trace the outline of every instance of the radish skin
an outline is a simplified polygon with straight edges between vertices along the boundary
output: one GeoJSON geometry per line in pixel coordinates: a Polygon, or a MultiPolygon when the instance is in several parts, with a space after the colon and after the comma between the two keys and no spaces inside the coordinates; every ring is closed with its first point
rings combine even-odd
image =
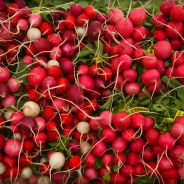
{"type": "Polygon", "coordinates": [[[22,169],[21,177],[24,179],[29,179],[32,175],[33,174],[31,168],[30,167],[26,167],[22,169]]]}
{"type": "Polygon", "coordinates": [[[85,122],[79,122],[77,125],[77,131],[81,133],[82,134],[86,134],[90,131],[90,127],[89,123],[85,122]]]}
{"type": "Polygon", "coordinates": [[[65,155],[64,157],[63,153],[59,152],[55,152],[51,154],[49,160],[49,165],[50,165],[52,169],[59,169],[63,167],[65,163],[65,155]]]}
{"type": "Polygon", "coordinates": [[[30,28],[27,32],[27,36],[30,41],[33,41],[38,39],[41,38],[41,31],[37,28],[30,28]]]}
{"type": "Polygon", "coordinates": [[[25,116],[29,116],[34,117],[38,116],[38,115],[40,112],[40,108],[38,104],[33,101],[30,101],[26,102],[23,106],[23,113],[25,116]]]}

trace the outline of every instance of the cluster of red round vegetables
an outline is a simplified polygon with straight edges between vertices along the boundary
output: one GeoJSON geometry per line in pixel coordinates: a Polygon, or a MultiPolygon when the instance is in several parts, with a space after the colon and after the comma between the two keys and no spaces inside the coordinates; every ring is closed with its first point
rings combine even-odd
{"type": "Polygon", "coordinates": [[[161,76],[176,77],[182,84],[184,80],[184,55],[182,50],[184,41],[184,6],[177,4],[172,0],[165,0],[160,5],[161,12],[152,15],[143,8],[136,8],[127,13],[127,17],[119,8],[110,8],[107,14],[101,13],[91,5],[84,7],[79,4],[71,4],[70,9],[64,12],[60,10],[55,11],[51,22],[45,21],[39,13],[33,13],[22,0],[17,0],[13,3],[5,4],[4,0],[0,0],[0,63],[0,103],[1,107],[0,126],[2,130],[0,134],[0,180],[7,182],[37,184],[46,183],[77,183],[86,184],[91,182],[98,183],[111,183],[115,184],[132,183],[140,176],[154,176],[159,183],[174,184],[183,179],[184,145],[184,117],[177,117],[174,121],[171,131],[160,133],[154,126],[156,121],[139,113],[129,114],[125,112],[119,112],[114,114],[109,110],[101,110],[101,107],[108,97],[121,93],[135,97],[143,95],[142,89],[146,88],[147,92],[152,95],[167,91],[167,87],[161,82],[161,76]],[[87,55],[81,61],[79,54],[88,49],[88,43],[98,46],[102,44],[104,52],[96,56],[97,52],[87,55]],[[146,21],[151,17],[152,27],[146,25],[146,21]],[[11,133],[7,135],[2,131],[9,130],[11,133]],[[145,45],[149,45],[149,49],[145,49],[145,45]],[[20,72],[20,65],[24,66],[20,72]]]}

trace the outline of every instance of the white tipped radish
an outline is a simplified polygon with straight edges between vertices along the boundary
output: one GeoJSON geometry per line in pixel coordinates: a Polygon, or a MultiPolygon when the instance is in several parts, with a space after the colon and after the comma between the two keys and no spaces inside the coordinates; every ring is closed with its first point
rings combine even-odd
{"type": "Polygon", "coordinates": [[[6,170],[6,169],[5,165],[1,162],[0,163],[0,175],[2,175],[6,170]]]}
{"type": "Polygon", "coordinates": [[[50,178],[47,176],[40,176],[37,181],[37,184],[51,184],[50,178]]]}
{"type": "Polygon", "coordinates": [[[90,151],[91,147],[91,146],[87,141],[83,141],[82,143],[81,141],[80,148],[82,153],[85,154],[90,151]]]}
{"type": "Polygon", "coordinates": [[[64,157],[63,153],[59,152],[55,152],[51,154],[49,158],[49,165],[50,165],[52,169],[59,169],[64,166],[65,162],[65,155],[64,157]]]}
{"type": "Polygon", "coordinates": [[[36,40],[40,38],[41,38],[41,31],[37,28],[30,28],[29,30],[28,28],[27,35],[28,39],[32,41],[36,40]]]}
{"type": "Polygon", "coordinates": [[[30,101],[26,102],[23,106],[23,113],[25,116],[29,116],[34,117],[38,116],[38,115],[40,112],[40,108],[38,104],[33,101],[30,101]]]}
{"type": "Polygon", "coordinates": [[[6,120],[10,120],[11,115],[16,111],[12,109],[8,109],[5,113],[4,116],[6,120]]]}
{"type": "Polygon", "coordinates": [[[79,122],[77,125],[77,131],[81,133],[82,134],[86,134],[90,131],[90,127],[89,123],[85,122],[81,121],[83,122],[79,122]]]}
{"type": "Polygon", "coordinates": [[[29,18],[29,24],[30,22],[31,26],[36,27],[40,26],[41,22],[42,22],[42,18],[40,14],[38,13],[34,13],[32,14],[31,14],[29,18]]]}
{"type": "Polygon", "coordinates": [[[77,27],[76,30],[77,35],[80,37],[81,37],[85,36],[86,32],[86,28],[82,27],[77,27]]]}
{"type": "Polygon", "coordinates": [[[33,172],[32,174],[32,169],[30,167],[26,167],[22,169],[21,177],[24,179],[28,179],[32,176],[33,172]]]}
{"type": "Polygon", "coordinates": [[[47,64],[48,67],[55,66],[60,66],[59,62],[56,60],[49,60],[47,64]]]}
{"type": "Polygon", "coordinates": [[[44,157],[43,156],[40,160],[40,163],[43,163],[48,162],[48,159],[44,157]]]}
{"type": "Polygon", "coordinates": [[[22,138],[21,134],[19,133],[14,133],[13,136],[14,139],[21,140],[22,138]]]}

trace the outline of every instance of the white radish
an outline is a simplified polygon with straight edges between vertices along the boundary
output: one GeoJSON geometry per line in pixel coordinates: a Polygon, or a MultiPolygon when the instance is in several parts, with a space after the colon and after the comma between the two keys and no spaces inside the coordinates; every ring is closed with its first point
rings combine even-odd
{"type": "Polygon", "coordinates": [[[88,153],[90,151],[91,147],[91,146],[87,141],[83,141],[82,143],[81,141],[80,148],[81,152],[84,154],[88,153]]]}
{"type": "Polygon", "coordinates": [[[65,155],[64,157],[63,153],[59,152],[55,152],[51,154],[49,158],[49,165],[50,165],[52,169],[59,169],[64,166],[65,162],[65,155]]]}
{"type": "Polygon", "coordinates": [[[14,133],[13,136],[14,139],[21,140],[22,138],[21,134],[19,133],[14,133]]]}
{"type": "Polygon", "coordinates": [[[38,115],[40,112],[40,108],[38,104],[33,101],[30,101],[26,102],[23,106],[23,113],[25,116],[29,116],[34,117],[38,116],[38,115]]]}
{"type": "Polygon", "coordinates": [[[86,28],[82,27],[77,27],[76,30],[77,35],[80,37],[84,37],[86,33],[86,28]]]}
{"type": "Polygon", "coordinates": [[[81,133],[82,134],[86,134],[90,131],[90,127],[89,123],[82,121],[83,122],[79,122],[77,125],[77,131],[81,133]]]}
{"type": "Polygon", "coordinates": [[[43,156],[40,160],[40,163],[43,163],[48,162],[48,159],[44,157],[43,156]]]}
{"type": "Polygon", "coordinates": [[[38,39],[41,38],[41,31],[37,28],[31,27],[33,28],[29,28],[27,32],[27,36],[30,41],[33,41],[38,39]]]}
{"type": "Polygon", "coordinates": [[[22,169],[21,176],[23,179],[28,179],[32,176],[33,172],[32,174],[32,169],[30,167],[26,167],[22,169]]]}
{"type": "Polygon", "coordinates": [[[50,178],[47,176],[40,176],[37,181],[37,184],[51,184],[50,178]]]}
{"type": "Polygon", "coordinates": [[[56,60],[49,60],[47,64],[48,67],[55,66],[60,66],[59,62],[56,60]]]}
{"type": "Polygon", "coordinates": [[[0,175],[4,173],[6,170],[6,169],[5,165],[1,162],[0,163],[0,175]]]}

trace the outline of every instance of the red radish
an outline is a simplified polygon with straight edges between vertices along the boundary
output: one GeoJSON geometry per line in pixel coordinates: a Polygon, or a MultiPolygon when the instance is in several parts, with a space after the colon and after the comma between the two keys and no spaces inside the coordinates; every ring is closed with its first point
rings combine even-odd
{"type": "Polygon", "coordinates": [[[41,22],[40,26],[40,30],[42,34],[43,35],[47,35],[48,37],[48,35],[53,33],[53,25],[51,23],[47,22],[41,22]]]}
{"type": "Polygon", "coordinates": [[[76,51],[75,47],[71,44],[70,43],[66,43],[62,45],[62,51],[64,56],[71,58],[75,56],[76,52],[76,51]]]}
{"type": "Polygon", "coordinates": [[[146,139],[149,143],[149,144],[154,145],[156,145],[158,141],[160,133],[156,130],[156,129],[152,128],[148,130],[147,131],[145,135],[146,139]]]}
{"type": "Polygon", "coordinates": [[[147,37],[149,33],[149,30],[142,26],[137,26],[136,28],[135,26],[132,36],[134,39],[134,40],[138,42],[141,41],[147,37]]]}
{"type": "Polygon", "coordinates": [[[88,16],[82,13],[82,14],[77,17],[76,23],[77,25],[82,27],[87,24],[89,20],[88,16]]]}
{"type": "Polygon", "coordinates": [[[103,128],[102,135],[104,139],[105,137],[104,141],[105,139],[105,142],[111,143],[111,142],[115,141],[116,137],[117,138],[116,134],[113,130],[109,128],[105,128],[104,130],[103,128]]]}
{"type": "Polygon", "coordinates": [[[177,180],[178,178],[178,172],[176,168],[174,167],[171,168],[166,170],[165,170],[161,172],[160,173],[164,180],[164,181],[167,180],[177,180]]]}
{"type": "Polygon", "coordinates": [[[106,149],[106,145],[104,141],[100,141],[94,144],[96,145],[93,147],[93,154],[97,156],[101,156],[105,154],[103,153],[105,153],[107,148],[106,149]]]}
{"type": "Polygon", "coordinates": [[[83,88],[87,90],[93,90],[94,88],[94,80],[88,75],[83,75],[79,77],[79,82],[82,87],[83,88]]]}
{"type": "Polygon", "coordinates": [[[174,123],[171,129],[171,135],[175,138],[183,137],[184,135],[184,124],[178,123],[174,123]]]}
{"type": "Polygon", "coordinates": [[[8,83],[7,84],[10,91],[10,92],[14,93],[18,91],[20,88],[20,82],[17,78],[13,77],[11,77],[8,81],[8,83]]]}
{"type": "Polygon", "coordinates": [[[11,124],[16,125],[20,123],[24,116],[24,114],[23,113],[18,111],[19,112],[13,112],[10,118],[11,120],[11,124]]]}
{"type": "Polygon", "coordinates": [[[111,173],[111,175],[110,180],[111,178],[110,182],[113,183],[119,184],[126,183],[127,182],[127,178],[123,175],[120,173],[111,173]]]}
{"type": "Polygon", "coordinates": [[[172,64],[176,67],[180,65],[180,64],[184,64],[184,53],[180,52],[181,51],[177,51],[175,52],[174,52],[171,58],[172,64]]]}
{"type": "Polygon", "coordinates": [[[145,122],[145,118],[142,114],[138,113],[134,113],[136,114],[132,114],[130,117],[131,121],[131,127],[136,129],[141,128],[141,130],[144,126],[145,122]]]}
{"type": "Polygon", "coordinates": [[[154,83],[159,79],[160,79],[160,72],[159,74],[158,70],[154,69],[148,69],[150,70],[146,70],[145,73],[144,71],[141,77],[144,84],[149,85],[149,84],[154,83]]]}
{"type": "Polygon", "coordinates": [[[184,82],[184,73],[183,75],[184,64],[179,65],[175,70],[174,73],[176,77],[178,77],[181,82],[184,82]]]}
{"type": "Polygon", "coordinates": [[[46,77],[46,72],[44,68],[38,67],[36,67],[32,69],[29,74],[27,78],[30,85],[34,86],[35,87],[40,86],[40,85],[45,77],[46,77]]]}
{"type": "Polygon", "coordinates": [[[156,43],[154,47],[154,52],[156,56],[157,57],[164,60],[167,59],[168,59],[172,52],[172,48],[171,44],[167,41],[160,41],[156,43]]]}
{"type": "Polygon", "coordinates": [[[22,118],[21,123],[20,121],[21,125],[20,123],[22,130],[23,128],[23,132],[24,130],[26,133],[26,131],[31,129],[32,130],[36,127],[36,123],[35,119],[29,116],[26,116],[22,118]]]}
{"type": "Polygon", "coordinates": [[[85,6],[84,12],[85,16],[86,14],[88,18],[91,19],[95,19],[97,14],[94,7],[91,5],[86,7],[85,6]]]}
{"type": "Polygon", "coordinates": [[[104,13],[97,13],[96,20],[102,23],[106,23],[105,22],[107,19],[107,15],[104,13]]]}
{"type": "Polygon", "coordinates": [[[102,24],[101,23],[97,21],[94,21],[90,23],[88,27],[88,30],[89,40],[92,40],[93,42],[93,40],[98,38],[99,36],[100,34],[101,36],[102,30],[102,24]]]}
{"type": "Polygon", "coordinates": [[[29,25],[26,19],[19,19],[17,26],[18,29],[25,31],[28,29],[29,25]]]}
{"type": "Polygon", "coordinates": [[[172,19],[172,20],[180,22],[184,21],[184,9],[183,5],[176,5],[172,6],[172,7],[170,11],[170,15],[172,19]]]}
{"type": "Polygon", "coordinates": [[[0,66],[0,82],[7,82],[10,78],[10,72],[6,67],[0,66]]]}
{"type": "Polygon", "coordinates": [[[124,79],[128,81],[132,81],[132,82],[137,80],[138,74],[136,70],[134,69],[128,69],[124,71],[123,70],[123,75],[124,79]]]}
{"type": "Polygon", "coordinates": [[[4,150],[7,155],[11,157],[15,157],[19,155],[21,151],[21,142],[15,139],[8,139],[5,144],[4,146],[4,150]]]}
{"type": "Polygon", "coordinates": [[[138,60],[136,61],[141,61],[141,60],[144,55],[144,49],[140,48],[136,48],[136,50],[134,50],[133,55],[134,59],[138,60]]]}
{"type": "Polygon", "coordinates": [[[146,13],[144,9],[142,8],[136,8],[132,10],[129,16],[130,19],[134,25],[139,25],[144,24],[144,23],[146,19],[146,13]]]}
{"type": "Polygon", "coordinates": [[[120,137],[118,137],[112,144],[112,149],[113,147],[114,151],[119,152],[123,152],[126,148],[126,141],[120,137]]]}
{"type": "Polygon", "coordinates": [[[112,8],[114,9],[110,9],[108,16],[108,18],[111,24],[117,24],[119,21],[120,20],[124,18],[124,14],[121,10],[117,8],[112,8]]]}
{"type": "Polygon", "coordinates": [[[145,117],[144,120],[145,124],[144,122],[143,130],[147,130],[146,131],[150,129],[154,126],[155,122],[152,118],[148,117],[145,117]]]}
{"type": "Polygon", "coordinates": [[[0,96],[1,98],[5,98],[8,97],[9,93],[9,90],[7,85],[3,83],[0,83],[0,96]]]}
{"type": "Polygon", "coordinates": [[[171,151],[171,153],[172,157],[177,158],[175,159],[179,160],[183,162],[184,160],[184,153],[183,155],[184,151],[184,147],[179,145],[176,145],[171,151]]]}
{"type": "Polygon", "coordinates": [[[7,107],[5,108],[9,107],[13,107],[15,105],[16,101],[15,97],[12,95],[10,95],[8,96],[1,101],[2,108],[3,107],[7,107]]]}
{"type": "Polygon", "coordinates": [[[159,41],[167,39],[166,38],[166,36],[165,31],[164,31],[161,29],[156,29],[153,33],[153,35],[156,41],[159,41]]]}
{"type": "Polygon", "coordinates": [[[86,155],[84,162],[87,167],[94,167],[95,165],[96,159],[95,155],[94,155],[91,153],[90,153],[86,155]]]}
{"type": "Polygon", "coordinates": [[[113,164],[113,158],[112,154],[104,154],[102,157],[102,161],[105,166],[109,166],[113,164]]]}
{"type": "Polygon", "coordinates": [[[103,121],[100,121],[100,127],[102,127],[102,128],[110,126],[112,122],[112,118],[113,116],[111,111],[102,111],[99,118],[100,119],[103,121]]]}
{"type": "Polygon", "coordinates": [[[115,28],[116,30],[122,37],[127,38],[131,36],[133,32],[133,25],[130,19],[126,18],[128,19],[120,19],[116,25],[115,28]]]}
{"type": "Polygon", "coordinates": [[[177,39],[173,39],[171,40],[170,41],[171,45],[173,50],[180,50],[182,45],[182,44],[181,40],[177,39]]]}
{"type": "Polygon", "coordinates": [[[152,26],[158,29],[160,29],[164,28],[167,23],[167,20],[165,16],[161,13],[159,13],[155,14],[152,18],[152,26]]]}
{"type": "Polygon", "coordinates": [[[56,81],[57,83],[57,87],[58,85],[57,91],[58,93],[62,93],[67,91],[69,87],[69,81],[65,78],[60,78],[56,81]]]}
{"type": "Polygon", "coordinates": [[[28,102],[24,103],[23,108],[23,112],[25,116],[27,116],[36,117],[40,112],[40,108],[38,104],[33,101],[26,101],[28,102]]]}
{"type": "Polygon", "coordinates": [[[36,54],[45,54],[49,52],[51,47],[50,43],[49,42],[46,38],[41,38],[43,37],[39,38],[33,42],[34,49],[36,54]]]}
{"type": "Polygon", "coordinates": [[[163,171],[169,169],[173,167],[173,164],[172,159],[169,158],[165,156],[163,156],[159,161],[158,165],[158,169],[161,171],[163,171]]]}
{"type": "Polygon", "coordinates": [[[67,112],[69,108],[69,106],[68,102],[62,99],[56,98],[52,100],[52,108],[53,106],[56,110],[57,111],[63,111],[67,112]]]}
{"type": "Polygon", "coordinates": [[[161,145],[161,147],[169,150],[173,148],[174,146],[175,140],[171,135],[169,132],[166,132],[162,134],[159,136],[158,143],[160,147],[161,145]]]}
{"type": "Polygon", "coordinates": [[[97,170],[96,170],[93,168],[85,168],[84,173],[84,177],[85,175],[88,179],[93,180],[98,178],[98,174],[97,170]]]}
{"type": "Polygon", "coordinates": [[[81,157],[77,155],[75,155],[69,159],[69,167],[73,169],[79,169],[81,166],[81,157]]]}
{"type": "Polygon", "coordinates": [[[125,92],[129,95],[138,95],[140,91],[141,88],[140,87],[139,83],[135,82],[128,82],[130,83],[126,84],[125,88],[125,92]]]}
{"type": "Polygon", "coordinates": [[[25,139],[23,145],[23,150],[26,151],[30,151],[34,149],[34,145],[35,146],[33,141],[28,139],[25,139]]]}
{"type": "Polygon", "coordinates": [[[115,114],[114,113],[112,120],[112,122],[116,129],[117,128],[119,130],[125,129],[129,127],[130,123],[130,119],[127,113],[125,112],[120,112],[115,114]]]}
{"type": "Polygon", "coordinates": [[[122,131],[122,137],[125,141],[129,142],[135,139],[135,135],[136,133],[134,129],[128,128],[129,129],[124,129],[126,130],[122,131]]]}
{"type": "Polygon", "coordinates": [[[3,134],[0,134],[0,149],[1,151],[4,146],[5,140],[5,138],[3,134]]]}
{"type": "Polygon", "coordinates": [[[62,54],[62,50],[58,47],[53,47],[51,50],[51,54],[50,52],[49,57],[53,60],[57,60],[61,58],[62,54]]]}
{"type": "Polygon", "coordinates": [[[37,144],[42,144],[46,142],[47,138],[46,134],[43,132],[39,132],[35,134],[33,138],[34,142],[37,144]]]}
{"type": "Polygon", "coordinates": [[[147,162],[148,161],[150,161],[154,160],[155,155],[151,146],[148,146],[143,149],[142,154],[143,160],[147,162]]]}
{"type": "Polygon", "coordinates": [[[157,64],[157,57],[153,54],[148,54],[144,56],[142,60],[142,63],[145,68],[150,69],[155,68],[157,64]]]}
{"type": "Polygon", "coordinates": [[[171,21],[168,23],[168,27],[167,25],[165,32],[167,37],[174,39],[181,38],[182,33],[184,28],[183,29],[183,24],[181,22],[171,21]]]}
{"type": "Polygon", "coordinates": [[[140,152],[143,148],[143,147],[145,144],[144,140],[141,138],[140,138],[133,140],[130,144],[129,148],[132,152],[136,152],[136,153],[140,152]]]}
{"type": "Polygon", "coordinates": [[[30,15],[29,18],[29,22],[31,26],[35,27],[39,27],[42,21],[42,19],[41,15],[37,13],[34,13],[30,15]]]}
{"type": "Polygon", "coordinates": [[[169,14],[171,9],[175,4],[176,3],[172,0],[166,0],[160,3],[160,9],[163,14],[169,14]]]}
{"type": "Polygon", "coordinates": [[[127,156],[127,163],[131,165],[132,166],[133,166],[139,163],[140,162],[140,158],[138,154],[133,152],[130,152],[127,156]]]}
{"type": "Polygon", "coordinates": [[[80,4],[75,3],[71,6],[70,10],[71,12],[74,16],[78,16],[83,12],[83,8],[80,4]]]}

